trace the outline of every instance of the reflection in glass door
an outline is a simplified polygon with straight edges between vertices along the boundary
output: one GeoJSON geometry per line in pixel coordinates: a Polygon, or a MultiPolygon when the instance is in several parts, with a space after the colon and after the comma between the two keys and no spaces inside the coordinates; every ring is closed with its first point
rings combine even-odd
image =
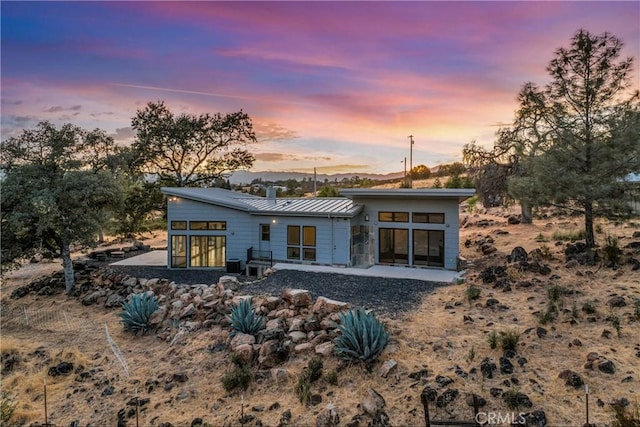
{"type": "Polygon", "coordinates": [[[208,236],[190,236],[190,267],[225,267],[226,237],[224,236],[208,236]]]}
{"type": "Polygon", "coordinates": [[[434,230],[421,230],[413,229],[413,265],[425,265],[439,267],[444,267],[444,231],[434,230]]]}
{"type": "Polygon", "coordinates": [[[379,263],[404,264],[408,264],[409,259],[408,254],[409,243],[408,240],[409,235],[407,229],[379,228],[379,263]]]}

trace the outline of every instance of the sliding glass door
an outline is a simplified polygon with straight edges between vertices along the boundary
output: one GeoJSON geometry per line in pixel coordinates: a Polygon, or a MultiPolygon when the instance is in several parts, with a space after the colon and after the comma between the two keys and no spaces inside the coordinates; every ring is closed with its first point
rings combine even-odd
{"type": "Polygon", "coordinates": [[[379,263],[404,264],[408,264],[409,260],[409,236],[408,229],[388,228],[379,228],[379,263]]]}
{"type": "Polygon", "coordinates": [[[439,267],[444,267],[444,231],[434,230],[423,230],[413,229],[413,265],[423,265],[439,267]]]}

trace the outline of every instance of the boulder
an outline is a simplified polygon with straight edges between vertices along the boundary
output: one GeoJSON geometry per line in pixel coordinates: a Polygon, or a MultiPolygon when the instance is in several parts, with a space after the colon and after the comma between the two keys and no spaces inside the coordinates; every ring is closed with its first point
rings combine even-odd
{"type": "Polygon", "coordinates": [[[365,396],[361,404],[362,409],[368,414],[373,417],[374,417],[384,409],[386,403],[383,397],[376,391],[372,388],[368,388],[366,392],[365,396]]]}
{"type": "Polygon", "coordinates": [[[319,296],[313,306],[313,312],[319,314],[326,314],[339,312],[345,310],[349,307],[349,303],[333,300],[325,297],[319,296]]]}
{"type": "Polygon", "coordinates": [[[316,422],[316,427],[333,427],[339,425],[340,418],[335,408],[332,404],[330,404],[320,411],[317,417],[316,422]]]}
{"type": "Polygon", "coordinates": [[[582,377],[577,373],[573,371],[569,370],[564,370],[559,374],[559,378],[565,380],[565,385],[570,386],[576,389],[580,389],[584,384],[582,377]]]}
{"type": "Polygon", "coordinates": [[[517,246],[512,250],[510,255],[506,259],[510,262],[527,262],[528,260],[528,255],[526,251],[523,247],[519,246],[517,246]]]}
{"type": "Polygon", "coordinates": [[[238,277],[226,275],[221,277],[218,281],[218,284],[222,285],[225,289],[229,289],[233,291],[237,291],[240,287],[240,283],[237,278],[238,277]]]}
{"type": "Polygon", "coordinates": [[[231,339],[231,343],[230,343],[232,351],[235,351],[238,346],[245,344],[251,345],[255,344],[256,340],[254,336],[249,334],[239,333],[238,333],[231,339]]]}
{"type": "Polygon", "coordinates": [[[378,373],[381,377],[386,378],[391,372],[396,370],[398,364],[395,360],[391,359],[386,361],[381,365],[381,366],[378,371],[378,373]]]}
{"type": "Polygon", "coordinates": [[[315,349],[315,353],[327,357],[332,355],[335,347],[335,345],[332,341],[328,341],[321,344],[316,345],[315,349]]]}
{"type": "Polygon", "coordinates": [[[254,349],[253,351],[253,346],[249,344],[241,344],[241,345],[236,346],[234,351],[244,360],[248,363],[250,363],[253,359],[254,349]]]}
{"type": "Polygon", "coordinates": [[[440,408],[444,408],[456,400],[459,395],[459,391],[456,389],[448,389],[438,396],[436,400],[436,406],[440,408]]]}
{"type": "Polygon", "coordinates": [[[288,335],[292,342],[296,344],[301,343],[307,340],[307,334],[306,332],[298,331],[293,331],[288,334],[288,335]]]}
{"type": "Polygon", "coordinates": [[[285,289],[282,294],[282,299],[293,305],[297,307],[307,307],[311,304],[312,300],[312,296],[310,292],[311,291],[299,289],[285,289]]]}

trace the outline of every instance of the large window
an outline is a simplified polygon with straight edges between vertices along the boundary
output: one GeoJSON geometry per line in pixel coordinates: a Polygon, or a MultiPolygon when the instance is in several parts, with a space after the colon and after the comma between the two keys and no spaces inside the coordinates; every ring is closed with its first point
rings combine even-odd
{"type": "Polygon", "coordinates": [[[413,229],[413,263],[416,265],[424,265],[440,267],[444,267],[444,232],[440,230],[425,230],[413,229]]]}
{"type": "Polygon", "coordinates": [[[172,235],[171,238],[171,268],[186,268],[187,253],[186,236],[182,235],[172,235]]]}
{"type": "Polygon", "coordinates": [[[226,230],[226,221],[189,221],[189,230],[226,230]]]}
{"type": "Polygon", "coordinates": [[[287,259],[314,261],[316,260],[316,226],[287,226],[287,259]]]}
{"type": "Polygon", "coordinates": [[[412,215],[412,221],[415,223],[431,223],[444,224],[444,213],[424,213],[414,212],[412,215]]]}
{"type": "Polygon", "coordinates": [[[408,264],[409,258],[409,229],[385,228],[379,228],[379,260],[381,263],[402,264],[408,264]]]}
{"type": "Polygon", "coordinates": [[[378,220],[381,222],[409,222],[409,212],[378,212],[378,220]]]}
{"type": "Polygon", "coordinates": [[[190,267],[225,267],[226,251],[226,236],[190,236],[190,267]]]}

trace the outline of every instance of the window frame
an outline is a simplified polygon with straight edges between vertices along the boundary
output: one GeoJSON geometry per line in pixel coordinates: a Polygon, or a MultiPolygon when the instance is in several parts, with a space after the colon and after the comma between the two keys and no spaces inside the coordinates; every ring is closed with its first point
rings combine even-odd
{"type": "Polygon", "coordinates": [[[187,221],[177,220],[172,220],[170,224],[171,231],[172,230],[187,230],[187,221]]]}
{"type": "Polygon", "coordinates": [[[445,224],[445,214],[442,212],[412,212],[412,222],[422,224],[445,224]],[[425,216],[425,221],[418,220],[418,216],[425,216]]]}
{"type": "Polygon", "coordinates": [[[393,222],[408,223],[410,218],[409,211],[378,211],[378,222],[393,222]],[[401,215],[404,217],[406,215],[406,219],[397,218],[401,215]],[[385,219],[386,215],[390,215],[390,219],[385,219]]]}
{"type": "Polygon", "coordinates": [[[287,225],[287,259],[292,260],[313,261],[317,261],[317,227],[313,226],[287,225]]]}
{"type": "Polygon", "coordinates": [[[260,224],[260,235],[261,241],[270,241],[270,224],[260,224]]]}
{"type": "Polygon", "coordinates": [[[195,221],[189,221],[189,230],[200,231],[210,230],[217,231],[223,231],[227,229],[227,221],[209,221],[197,220],[195,221]]]}

